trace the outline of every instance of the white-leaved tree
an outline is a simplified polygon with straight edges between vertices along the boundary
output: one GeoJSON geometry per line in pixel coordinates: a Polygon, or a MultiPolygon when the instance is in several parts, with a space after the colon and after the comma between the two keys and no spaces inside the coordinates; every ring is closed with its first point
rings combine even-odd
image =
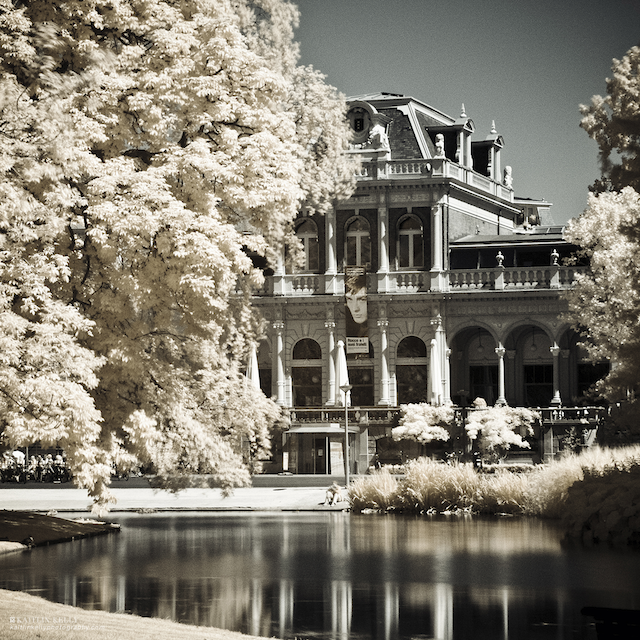
{"type": "Polygon", "coordinates": [[[570,320],[584,339],[584,346],[593,362],[608,360],[612,363],[611,373],[599,384],[599,391],[610,401],[631,400],[625,407],[631,415],[630,425],[637,434],[638,396],[640,373],[640,282],[638,275],[640,254],[640,47],[633,47],[622,59],[613,61],[612,76],[607,82],[608,96],[594,96],[591,105],[581,107],[583,117],[581,125],[598,144],[602,176],[593,186],[586,211],[570,223],[566,232],[567,239],[580,247],[580,252],[587,266],[586,272],[578,275],[575,287],[568,295],[570,320]]]}
{"type": "Polygon", "coordinates": [[[292,37],[298,10],[283,0],[0,0],[0,204],[1,236],[0,397],[4,438],[12,445],[56,442],[65,449],[75,478],[104,507],[111,499],[108,488],[111,465],[151,464],[165,483],[181,487],[192,472],[207,473],[215,483],[227,488],[247,482],[249,468],[243,448],[257,455],[269,449],[268,427],[278,419],[279,409],[259,392],[244,386],[242,368],[253,343],[260,337],[261,325],[250,304],[251,294],[264,278],[248,256],[252,253],[273,261],[291,234],[292,222],[303,203],[320,212],[351,188],[354,171],[342,154],[348,138],[344,100],[311,69],[297,67],[297,46],[292,37]]]}
{"type": "Polygon", "coordinates": [[[533,426],[540,418],[540,414],[527,408],[514,408],[507,406],[498,406],[488,407],[484,406],[469,412],[465,424],[465,429],[470,440],[478,440],[478,444],[483,454],[496,457],[501,457],[513,446],[525,448],[530,448],[530,443],[524,438],[533,435],[533,426]]]}
{"type": "Polygon", "coordinates": [[[449,406],[435,406],[425,403],[413,403],[400,406],[401,415],[399,425],[392,429],[392,436],[394,440],[413,440],[422,444],[427,444],[435,440],[446,441],[450,439],[450,430],[453,425],[455,416],[453,408],[449,406]]]}

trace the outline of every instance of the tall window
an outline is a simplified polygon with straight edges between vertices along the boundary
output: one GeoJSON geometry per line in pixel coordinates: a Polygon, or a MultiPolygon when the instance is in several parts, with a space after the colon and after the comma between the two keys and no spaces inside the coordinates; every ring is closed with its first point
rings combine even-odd
{"type": "Polygon", "coordinates": [[[369,342],[369,354],[347,354],[347,358],[349,382],[352,386],[351,393],[351,406],[369,407],[374,406],[374,354],[373,345],[369,342]]]}
{"type": "Polygon", "coordinates": [[[470,365],[469,372],[471,396],[471,400],[478,398],[483,398],[489,406],[493,406],[496,402],[498,395],[498,365],[470,365]]]}
{"type": "Polygon", "coordinates": [[[498,396],[498,357],[495,351],[496,344],[494,339],[486,330],[479,328],[468,343],[469,382],[470,401],[474,401],[477,398],[483,398],[490,406],[495,404],[498,396]]]}
{"type": "Polygon", "coordinates": [[[346,231],[346,264],[350,266],[365,266],[370,265],[371,259],[371,247],[369,225],[367,221],[362,217],[358,216],[347,224],[346,231]]]}
{"type": "Polygon", "coordinates": [[[416,336],[407,336],[399,344],[397,350],[396,373],[398,400],[398,404],[427,402],[428,357],[426,343],[416,336]]]}
{"type": "Polygon", "coordinates": [[[304,263],[300,267],[303,272],[318,272],[319,268],[319,253],[318,232],[317,227],[314,221],[307,218],[302,221],[296,228],[296,235],[300,240],[303,246],[304,256],[304,263]]]}
{"type": "Polygon", "coordinates": [[[400,223],[398,229],[398,252],[399,266],[402,268],[416,268],[424,266],[423,243],[423,232],[421,222],[414,216],[410,216],[403,219],[400,223]]]}
{"type": "Polygon", "coordinates": [[[527,406],[534,407],[548,407],[553,397],[553,364],[538,364],[534,365],[524,365],[525,402],[527,406]]]}
{"type": "Polygon", "coordinates": [[[550,351],[551,341],[548,335],[537,327],[530,327],[523,330],[522,337],[518,344],[518,349],[522,355],[524,382],[524,406],[539,407],[548,407],[553,397],[553,363],[550,351]]]}
{"type": "Polygon", "coordinates": [[[315,340],[305,338],[296,343],[293,350],[292,375],[293,397],[294,407],[322,407],[322,371],[321,360],[322,354],[320,346],[315,340]]]}

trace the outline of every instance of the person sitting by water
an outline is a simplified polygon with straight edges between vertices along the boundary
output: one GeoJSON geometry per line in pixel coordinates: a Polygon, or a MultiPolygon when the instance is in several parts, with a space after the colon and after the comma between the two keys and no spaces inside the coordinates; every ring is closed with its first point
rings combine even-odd
{"type": "Polygon", "coordinates": [[[327,489],[326,494],[324,505],[334,506],[338,502],[343,501],[344,499],[341,488],[336,482],[333,482],[331,486],[327,489]]]}

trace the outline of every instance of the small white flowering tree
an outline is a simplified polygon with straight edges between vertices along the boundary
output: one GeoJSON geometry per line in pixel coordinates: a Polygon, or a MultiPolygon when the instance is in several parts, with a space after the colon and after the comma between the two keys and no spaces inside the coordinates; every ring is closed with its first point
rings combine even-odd
{"type": "Polygon", "coordinates": [[[487,407],[485,402],[483,407],[475,403],[477,408],[467,416],[465,428],[469,439],[478,441],[481,451],[485,454],[497,456],[503,455],[513,446],[525,448],[530,448],[530,444],[525,440],[522,434],[533,435],[533,426],[540,418],[540,414],[527,408],[515,408],[504,406],[487,407]]]}
{"type": "Polygon", "coordinates": [[[392,436],[394,440],[413,440],[422,444],[427,444],[435,440],[446,441],[450,439],[450,434],[448,429],[454,422],[454,409],[447,406],[434,406],[424,403],[400,405],[401,415],[399,426],[392,429],[392,436]]]}

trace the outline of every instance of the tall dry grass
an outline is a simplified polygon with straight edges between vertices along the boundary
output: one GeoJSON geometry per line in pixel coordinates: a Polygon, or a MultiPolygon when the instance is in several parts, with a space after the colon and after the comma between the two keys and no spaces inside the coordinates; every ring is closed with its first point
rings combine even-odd
{"type": "Polygon", "coordinates": [[[583,481],[585,474],[605,474],[609,469],[628,470],[640,464],[640,444],[619,449],[591,448],[577,455],[569,455],[549,464],[541,465],[528,473],[517,473],[507,470],[499,470],[491,474],[479,473],[469,464],[447,465],[434,462],[428,459],[419,459],[406,464],[404,476],[394,476],[383,470],[355,481],[350,489],[351,508],[355,512],[370,510],[385,512],[445,512],[460,511],[491,514],[502,513],[529,515],[550,518],[560,518],[566,509],[569,489],[574,483],[583,481]]]}

